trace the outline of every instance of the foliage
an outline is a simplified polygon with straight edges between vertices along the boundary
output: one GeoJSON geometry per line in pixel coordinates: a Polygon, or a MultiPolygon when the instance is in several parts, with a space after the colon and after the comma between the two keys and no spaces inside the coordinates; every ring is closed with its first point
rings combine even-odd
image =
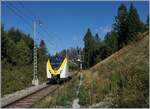
{"type": "Polygon", "coordinates": [[[90,99],[88,91],[85,87],[81,86],[79,93],[79,104],[83,106],[85,106],[89,104],[89,99],[90,99]]]}
{"type": "Polygon", "coordinates": [[[149,31],[149,16],[148,14],[145,26],[146,30],[149,31]]]}
{"type": "Polygon", "coordinates": [[[139,32],[143,32],[144,30],[144,24],[140,21],[140,17],[139,16],[137,10],[133,5],[133,3],[131,3],[128,15],[127,18],[127,22],[126,20],[128,27],[128,31],[127,40],[132,40],[137,39],[133,36],[137,36],[138,31],[139,32]]]}
{"type": "Polygon", "coordinates": [[[96,60],[95,61],[96,53],[97,55],[100,48],[100,39],[97,33],[94,39],[94,37],[93,37],[91,32],[89,28],[88,27],[87,33],[85,35],[83,41],[84,39],[84,59],[85,67],[88,68],[94,65],[96,60]]]}
{"type": "Polygon", "coordinates": [[[31,63],[32,58],[32,54],[30,53],[32,53],[30,49],[30,48],[27,47],[24,40],[19,40],[21,41],[17,42],[16,46],[14,48],[14,52],[10,54],[12,54],[12,60],[15,64],[20,65],[26,65],[30,63],[31,63]]]}
{"type": "Polygon", "coordinates": [[[39,55],[43,56],[47,55],[47,50],[44,40],[41,40],[39,47],[39,55]]]}
{"type": "Polygon", "coordinates": [[[94,38],[89,28],[85,35],[83,41],[84,39],[84,50],[83,48],[84,60],[85,68],[89,68],[97,63],[102,60],[113,54],[115,52],[119,50],[128,44],[138,40],[137,38],[139,38],[138,35],[148,30],[149,21],[149,17],[147,17],[146,25],[141,21],[136,8],[133,5],[133,3],[131,3],[129,11],[127,10],[126,6],[122,3],[118,8],[117,16],[115,18],[115,22],[114,22],[112,30],[106,34],[104,39],[102,42],[98,35],[98,33],[97,32],[94,38]]]}
{"type": "Polygon", "coordinates": [[[12,64],[7,63],[9,62],[4,62],[4,59],[2,62],[2,68],[1,79],[2,83],[1,81],[2,84],[1,85],[2,89],[1,87],[1,92],[2,96],[6,94],[7,94],[23,89],[23,88],[31,86],[32,76],[33,69],[33,65],[24,65],[23,67],[17,66],[12,66],[12,64]]]}
{"type": "MultiPolygon", "coordinates": [[[[14,28],[11,28],[11,29],[7,31],[5,30],[3,25],[1,25],[1,37],[1,46],[2,50],[1,54],[2,64],[2,95],[14,92],[15,91],[22,89],[31,85],[32,78],[33,74],[33,40],[31,36],[26,34],[19,30],[14,28]]],[[[38,72],[40,78],[40,82],[42,82],[46,80],[46,75],[45,71],[42,70],[45,69],[47,57],[47,53],[46,46],[44,42],[45,41],[41,41],[40,48],[39,47],[40,52],[39,55],[38,72]]]]}
{"type": "Polygon", "coordinates": [[[98,34],[97,32],[94,38],[94,54],[93,61],[94,59],[94,64],[98,63],[101,59],[100,58],[100,51],[101,53],[100,49],[102,48],[102,42],[98,34]]]}
{"type": "Polygon", "coordinates": [[[91,32],[89,28],[88,27],[87,33],[85,35],[83,41],[84,39],[84,46],[85,44],[84,51],[84,58],[85,66],[87,67],[91,67],[94,63],[93,56],[94,58],[94,48],[93,50],[94,46],[94,39],[91,32]]]}
{"type": "MultiPolygon", "coordinates": [[[[81,52],[81,56],[83,54],[82,51],[82,49],[78,47],[75,48],[71,47],[72,48],[65,49],[61,51],[56,53],[54,56],[55,57],[62,56],[66,57],[67,56],[69,68],[70,72],[72,70],[75,70],[79,68],[77,60],[79,55],[79,52],[81,52]]],[[[83,58],[82,56],[81,58],[83,58]]]]}
{"type": "MultiPolygon", "coordinates": [[[[146,34],[142,39],[137,42],[135,42],[125,47],[119,51],[115,53],[107,59],[99,63],[90,69],[86,71],[84,71],[84,82],[83,87],[89,90],[86,91],[88,92],[92,90],[94,91],[91,96],[93,97],[92,100],[92,104],[104,102],[109,102],[104,100],[106,99],[104,98],[109,98],[112,102],[111,108],[112,107],[128,107],[133,108],[138,107],[142,107],[144,108],[149,106],[148,100],[149,98],[149,81],[148,74],[149,76],[148,65],[148,34],[146,34]]],[[[88,105],[85,102],[84,106],[88,105]]]]}
{"type": "Polygon", "coordinates": [[[127,18],[127,11],[126,6],[122,3],[118,8],[118,13],[116,17],[115,16],[114,30],[117,32],[118,36],[118,45],[119,49],[122,48],[126,43],[127,45],[127,38],[128,28],[126,20],[127,18]]]}
{"type": "Polygon", "coordinates": [[[111,32],[106,34],[105,39],[105,44],[107,52],[107,56],[111,55],[112,54],[118,50],[118,35],[115,31],[111,31],[111,32]]]}
{"type": "Polygon", "coordinates": [[[36,105],[33,107],[40,108],[38,107],[47,108],[52,108],[58,106],[65,108],[72,107],[72,101],[77,97],[76,92],[76,91],[78,87],[79,81],[78,76],[73,77],[70,81],[69,81],[61,85],[58,90],[57,90],[48,96],[36,105]]]}
{"type": "MultiPolygon", "coordinates": [[[[83,80],[79,93],[79,102],[82,107],[87,107],[92,105],[96,103],[106,103],[107,105],[108,101],[107,100],[111,101],[111,106],[109,107],[148,107],[149,91],[149,81],[148,74],[149,76],[148,69],[148,35],[147,35],[137,42],[135,42],[125,47],[108,58],[108,59],[104,60],[93,67],[91,69],[83,71],[83,80]]],[[[42,107],[46,108],[58,106],[66,107],[70,107],[72,106],[72,102],[76,97],[75,93],[78,85],[79,81],[76,76],[75,78],[74,78],[63,86],[58,90],[48,97],[40,102],[36,107],[42,107]]]]}
{"type": "Polygon", "coordinates": [[[44,40],[41,40],[39,45],[38,52],[38,76],[40,80],[41,83],[45,81],[46,81],[46,64],[49,56],[47,52],[46,44],[45,44],[44,40]]]}

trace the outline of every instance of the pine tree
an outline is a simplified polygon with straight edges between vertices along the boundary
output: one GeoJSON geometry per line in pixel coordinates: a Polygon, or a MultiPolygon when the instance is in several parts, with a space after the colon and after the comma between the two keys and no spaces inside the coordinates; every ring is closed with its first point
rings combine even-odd
{"type": "Polygon", "coordinates": [[[17,42],[21,40],[22,37],[23,39],[23,34],[20,30],[13,28],[11,28],[8,32],[8,37],[14,41],[15,42],[17,42]]]}
{"type": "Polygon", "coordinates": [[[105,59],[108,55],[107,50],[107,48],[105,44],[104,45],[104,41],[101,48],[100,47],[100,51],[99,55],[101,60],[105,59]]]}
{"type": "Polygon", "coordinates": [[[108,56],[117,51],[118,49],[118,34],[114,31],[110,31],[112,32],[107,33],[105,37],[105,40],[104,41],[107,52],[107,56],[108,56]]]}
{"type": "Polygon", "coordinates": [[[102,47],[102,43],[100,38],[97,32],[94,38],[94,47],[95,45],[94,50],[94,64],[98,63],[101,59],[100,56],[100,48],[102,47]]]}
{"type": "Polygon", "coordinates": [[[118,45],[119,49],[123,47],[127,42],[127,35],[128,29],[126,20],[127,18],[127,11],[126,7],[123,3],[119,6],[118,10],[118,14],[115,19],[114,28],[114,29],[117,33],[118,35],[118,45]]]}
{"type": "Polygon", "coordinates": [[[87,68],[92,66],[94,63],[94,59],[93,61],[94,55],[94,39],[90,30],[91,29],[88,29],[86,34],[85,35],[83,41],[84,39],[84,59],[85,65],[87,68]]]}
{"type": "Polygon", "coordinates": [[[144,28],[144,24],[140,21],[140,18],[138,14],[137,10],[133,5],[133,3],[131,3],[128,15],[127,19],[128,31],[128,35],[126,36],[128,36],[127,40],[134,40],[137,35],[138,32],[143,32],[144,28]]]}
{"type": "Polygon", "coordinates": [[[149,30],[149,15],[147,16],[146,25],[146,30],[149,30]]]}
{"type": "Polygon", "coordinates": [[[39,47],[39,51],[41,54],[42,55],[46,55],[47,54],[47,50],[44,40],[41,40],[39,47]]]}
{"type": "Polygon", "coordinates": [[[38,52],[38,74],[41,81],[45,81],[44,77],[45,79],[46,77],[46,73],[43,73],[43,69],[45,69],[45,66],[47,61],[49,57],[48,53],[47,52],[46,44],[45,44],[44,40],[41,40],[39,45],[38,52]]]}
{"type": "Polygon", "coordinates": [[[16,43],[12,40],[10,39],[8,43],[9,43],[8,46],[7,51],[8,57],[7,57],[9,62],[13,64],[14,65],[20,65],[18,66],[22,65],[26,65],[30,63],[32,59],[32,55],[30,50],[27,46],[23,39],[16,43]]]}
{"type": "Polygon", "coordinates": [[[95,47],[96,51],[100,51],[99,50],[101,46],[101,40],[97,32],[94,38],[95,40],[95,47]]]}
{"type": "Polygon", "coordinates": [[[44,41],[45,40],[41,40],[39,45],[38,52],[38,60],[41,61],[45,61],[47,58],[47,50],[46,45],[44,41]]]}
{"type": "Polygon", "coordinates": [[[4,25],[1,25],[1,56],[2,60],[7,57],[7,52],[9,39],[7,35],[7,33],[4,29],[4,25]]]}
{"type": "Polygon", "coordinates": [[[30,50],[23,39],[21,39],[16,45],[16,53],[14,55],[16,54],[16,56],[14,56],[17,64],[20,65],[24,65],[29,64],[30,61],[31,63],[32,58],[31,51],[30,50]]]}

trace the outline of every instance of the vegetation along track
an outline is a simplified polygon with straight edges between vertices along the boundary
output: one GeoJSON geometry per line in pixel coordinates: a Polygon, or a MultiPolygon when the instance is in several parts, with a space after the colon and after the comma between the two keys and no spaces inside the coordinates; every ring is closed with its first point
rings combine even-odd
{"type": "MultiPolygon", "coordinates": [[[[26,96],[15,101],[4,106],[2,107],[5,108],[28,108],[32,107],[42,99],[51,93],[52,93],[60,87],[59,85],[46,85],[48,86],[44,87],[43,88],[36,91],[26,96]]],[[[77,75],[79,71],[75,71],[77,72],[73,73],[71,77],[73,77],[77,75]]]]}
{"type": "Polygon", "coordinates": [[[50,93],[54,92],[55,90],[59,88],[59,86],[57,85],[51,85],[49,86],[48,84],[47,86],[31,94],[26,96],[11,103],[3,107],[6,108],[18,108],[16,107],[21,108],[26,108],[31,107],[35,104],[40,100],[46,96],[50,93]]]}

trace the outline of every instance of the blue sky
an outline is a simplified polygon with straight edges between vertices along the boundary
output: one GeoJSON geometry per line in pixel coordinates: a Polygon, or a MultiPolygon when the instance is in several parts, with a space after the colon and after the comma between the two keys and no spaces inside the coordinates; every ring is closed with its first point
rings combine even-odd
{"type": "MultiPolygon", "coordinates": [[[[33,37],[33,30],[32,28],[34,16],[42,22],[42,23],[41,27],[44,28],[44,32],[38,25],[37,27],[37,36],[38,42],[43,39],[46,42],[47,48],[50,53],[50,54],[54,54],[59,51],[66,48],[79,46],[83,48],[84,47],[83,38],[88,28],[92,29],[91,30],[94,36],[97,31],[101,39],[104,39],[105,34],[111,30],[113,22],[114,22],[118,7],[122,2],[127,6],[128,10],[131,2],[127,1],[126,2],[120,1],[108,1],[110,2],[99,1],[91,2],[93,1],[85,2],[77,1],[75,2],[71,1],[63,2],[57,1],[33,2],[34,1],[27,2],[23,1],[19,2],[12,1],[14,2],[2,2],[2,22],[7,30],[8,29],[12,27],[13,27],[17,28],[28,34],[31,34],[33,37]],[[15,13],[11,10],[12,8],[15,12],[15,13]],[[21,18],[16,15],[22,16],[21,18]]],[[[149,8],[148,1],[134,1],[133,3],[134,5],[137,9],[140,16],[140,19],[144,22],[145,22],[147,17],[149,8]]]]}

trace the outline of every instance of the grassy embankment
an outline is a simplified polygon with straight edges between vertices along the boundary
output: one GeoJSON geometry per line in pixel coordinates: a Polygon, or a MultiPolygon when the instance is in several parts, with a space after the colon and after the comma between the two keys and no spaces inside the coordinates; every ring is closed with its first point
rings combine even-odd
{"type": "Polygon", "coordinates": [[[9,64],[9,66],[7,63],[7,66],[3,64],[1,64],[5,66],[2,66],[1,80],[2,84],[1,90],[2,95],[8,94],[14,92],[18,90],[20,90],[26,87],[31,86],[32,74],[32,72],[31,72],[33,68],[32,67],[32,66],[17,67],[17,66],[15,67],[9,64]]]}
{"type": "MultiPolygon", "coordinates": [[[[9,94],[14,92],[31,86],[32,85],[33,73],[33,65],[17,66],[13,66],[10,64],[5,64],[2,60],[1,81],[2,84],[1,91],[2,96],[6,94],[9,94]]],[[[41,83],[45,81],[46,81],[46,74],[45,70],[41,70],[44,69],[45,69],[45,65],[43,62],[43,65],[39,67],[38,72],[39,82],[41,83]]]]}
{"type": "Polygon", "coordinates": [[[59,86],[60,88],[54,92],[52,93],[50,93],[50,95],[38,103],[33,107],[44,108],[53,107],[51,108],[58,107],[65,107],[67,108],[72,106],[72,102],[75,97],[76,99],[76,91],[78,87],[79,81],[79,80],[78,76],[77,76],[73,78],[67,82],[62,84],[62,85],[59,86]]]}
{"type": "MultiPolygon", "coordinates": [[[[101,104],[97,107],[148,107],[149,89],[149,78],[148,57],[148,35],[146,34],[142,34],[137,42],[133,42],[119,51],[115,53],[106,59],[102,61],[90,69],[83,72],[84,77],[82,86],[80,90],[79,99],[80,99],[79,104],[83,107],[88,107],[94,104],[98,103],[101,104]]],[[[58,106],[71,107],[72,105],[73,99],[75,99],[75,96],[76,88],[78,84],[78,77],[72,81],[68,83],[58,91],[57,91],[48,97],[44,100],[41,101],[40,104],[36,105],[36,107],[51,107],[58,106]]]]}
{"type": "Polygon", "coordinates": [[[148,95],[149,89],[149,77],[148,56],[148,34],[144,33],[139,36],[139,40],[125,47],[119,51],[115,53],[103,61],[99,63],[90,69],[91,70],[84,71],[84,78],[85,76],[83,87],[90,92],[89,97],[86,104],[84,103],[80,103],[83,105],[90,105],[104,101],[105,102],[108,102],[109,100],[103,101],[106,99],[105,98],[109,96],[110,101],[111,101],[109,105],[111,107],[148,107],[148,103],[149,93],[148,95]]]}

